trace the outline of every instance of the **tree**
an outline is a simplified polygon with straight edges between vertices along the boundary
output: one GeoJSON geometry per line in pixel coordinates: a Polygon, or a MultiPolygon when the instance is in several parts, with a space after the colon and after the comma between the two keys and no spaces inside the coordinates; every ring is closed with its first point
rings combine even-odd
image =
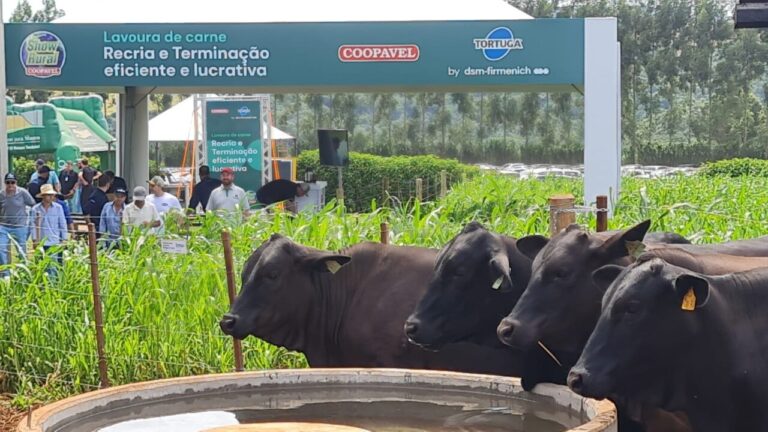
{"type": "Polygon", "coordinates": [[[32,22],[42,23],[46,23],[51,22],[56,19],[63,17],[66,13],[61,9],[57,8],[55,0],[43,0],[43,9],[36,11],[32,17],[32,22]]]}

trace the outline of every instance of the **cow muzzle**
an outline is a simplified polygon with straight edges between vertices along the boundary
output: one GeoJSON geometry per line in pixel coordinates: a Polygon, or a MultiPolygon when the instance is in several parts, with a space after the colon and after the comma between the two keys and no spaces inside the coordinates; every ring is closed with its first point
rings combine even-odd
{"type": "Polygon", "coordinates": [[[237,323],[239,317],[237,315],[229,314],[225,314],[219,323],[221,329],[225,334],[229,335],[233,335],[235,327],[237,323]]]}
{"type": "Polygon", "coordinates": [[[567,383],[568,387],[576,393],[588,398],[603,399],[609,395],[610,391],[608,387],[608,381],[597,376],[580,367],[575,367],[568,373],[567,383]]]}

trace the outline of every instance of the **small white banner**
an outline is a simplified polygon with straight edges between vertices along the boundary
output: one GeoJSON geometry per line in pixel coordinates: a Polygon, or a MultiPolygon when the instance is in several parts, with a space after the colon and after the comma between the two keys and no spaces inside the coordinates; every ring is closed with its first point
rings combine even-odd
{"type": "Polygon", "coordinates": [[[161,240],[161,245],[162,251],[166,253],[179,254],[187,254],[187,241],[183,239],[178,240],[161,240]]]}

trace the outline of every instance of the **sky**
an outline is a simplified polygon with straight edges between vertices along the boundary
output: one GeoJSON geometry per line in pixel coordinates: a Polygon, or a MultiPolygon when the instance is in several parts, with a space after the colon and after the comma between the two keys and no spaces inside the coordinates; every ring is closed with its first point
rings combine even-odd
{"type": "MultiPolygon", "coordinates": [[[[68,7],[74,8],[83,7],[87,7],[88,0],[56,0],[57,7],[58,7],[66,11],[68,7]]],[[[8,19],[18,3],[18,0],[2,0],[2,13],[4,22],[8,22],[8,19]]],[[[42,9],[42,0],[29,0],[33,10],[42,9]]]]}
{"type": "MultiPolygon", "coordinates": [[[[306,0],[281,0],[277,2],[269,0],[217,0],[214,7],[207,9],[190,7],[190,0],[56,0],[57,7],[62,9],[71,17],[77,17],[78,22],[186,22],[215,22],[260,21],[264,22],[313,21],[368,21],[433,20],[516,19],[528,17],[507,4],[504,0],[425,0],[388,0],[385,7],[372,7],[373,3],[357,0],[334,0],[330,1],[306,0]]],[[[19,0],[2,0],[3,19],[6,23],[19,0]]],[[[42,9],[42,0],[29,0],[33,10],[42,9]]],[[[66,15],[62,21],[67,22],[66,15]]]]}

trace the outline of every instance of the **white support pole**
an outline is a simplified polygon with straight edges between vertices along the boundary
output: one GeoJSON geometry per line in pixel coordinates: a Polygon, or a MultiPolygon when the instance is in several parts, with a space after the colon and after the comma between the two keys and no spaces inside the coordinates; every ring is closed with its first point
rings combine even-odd
{"type": "Polygon", "coordinates": [[[6,75],[5,52],[4,27],[2,4],[0,1],[0,96],[2,96],[2,102],[0,102],[0,176],[4,176],[9,171],[9,148],[7,138],[7,106],[5,96],[7,90],[6,75]]]}
{"type": "Polygon", "coordinates": [[[613,207],[619,193],[621,152],[620,121],[621,108],[620,93],[620,57],[617,42],[617,18],[586,18],[585,22],[584,41],[584,89],[585,121],[584,126],[585,204],[589,205],[595,202],[597,195],[609,195],[609,210],[613,207]]]}

